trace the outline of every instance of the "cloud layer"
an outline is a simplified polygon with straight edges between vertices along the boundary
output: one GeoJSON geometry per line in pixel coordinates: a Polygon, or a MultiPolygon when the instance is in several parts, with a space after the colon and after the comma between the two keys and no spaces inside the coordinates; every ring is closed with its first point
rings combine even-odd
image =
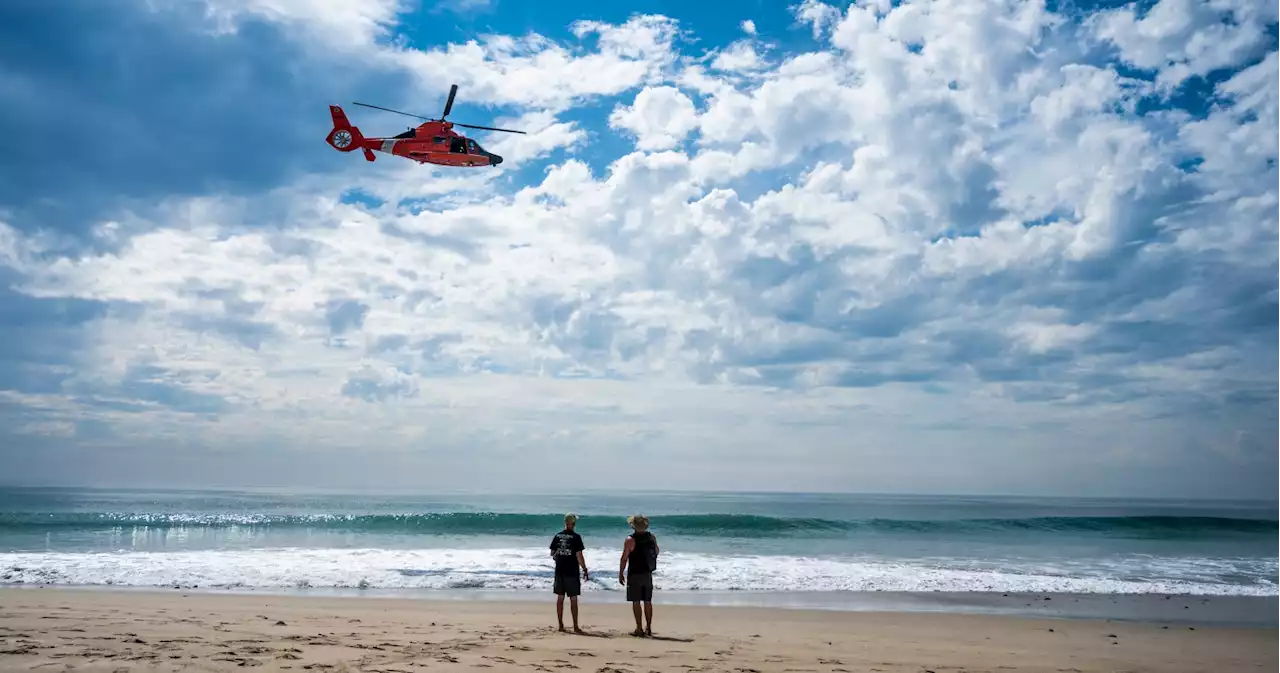
{"type": "MultiPolygon", "coordinates": [[[[124,168],[148,148],[94,158],[102,164],[64,185],[65,156],[26,179],[42,202],[6,190],[0,227],[4,358],[0,358],[1,466],[19,479],[213,483],[516,487],[559,479],[599,486],[1275,496],[1277,379],[1277,10],[1253,3],[1162,0],[1143,12],[1130,6],[1086,14],[1050,12],[1043,2],[798,4],[790,27],[742,16],[710,47],[669,16],[579,22],[555,31],[494,33],[436,46],[396,39],[417,20],[395,3],[208,1],[208,13],[183,12],[184,3],[142,5],[133,21],[168,22],[209,66],[201,77],[296,107],[293,91],[369,87],[387,106],[435,113],[450,83],[461,85],[456,119],[529,129],[530,135],[480,137],[508,163],[472,174],[335,154],[323,146],[325,101],[309,100],[306,124],[282,121],[278,109],[204,110],[196,147],[235,146],[248,173],[232,190],[215,179],[238,171],[198,154],[139,181],[124,168]],[[230,73],[281,61],[293,74],[283,91],[230,73]],[[237,137],[287,125],[284,156],[237,137]],[[144,201],[109,198],[129,185],[144,201]]],[[[126,124],[142,124],[119,75],[83,96],[126,124]]],[[[67,103],[25,86],[35,67],[7,78],[0,103],[64,110],[67,103]]],[[[402,122],[360,112],[365,134],[402,122]]],[[[90,65],[75,62],[58,83],[69,87],[90,65]]]]}

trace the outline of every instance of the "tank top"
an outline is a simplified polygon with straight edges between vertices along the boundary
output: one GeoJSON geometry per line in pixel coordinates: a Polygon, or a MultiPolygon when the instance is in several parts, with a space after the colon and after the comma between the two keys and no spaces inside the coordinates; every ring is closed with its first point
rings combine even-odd
{"type": "Polygon", "coordinates": [[[656,547],[654,538],[650,532],[646,531],[642,533],[634,533],[630,536],[634,541],[634,547],[628,558],[628,574],[651,573],[655,568],[656,547]]]}

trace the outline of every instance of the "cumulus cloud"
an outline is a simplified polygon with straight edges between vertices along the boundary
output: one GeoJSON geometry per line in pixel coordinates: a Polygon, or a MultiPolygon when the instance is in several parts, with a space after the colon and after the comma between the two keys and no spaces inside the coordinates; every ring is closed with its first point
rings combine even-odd
{"type": "Polygon", "coordinates": [[[697,113],[691,99],[677,88],[662,85],[662,87],[646,87],[637,94],[632,105],[620,107],[614,110],[609,119],[611,126],[629,131],[636,136],[636,148],[640,150],[664,150],[678,145],[697,124],[697,113]]]}
{"type": "Polygon", "coordinates": [[[587,53],[535,33],[522,36],[486,35],[462,43],[426,50],[380,47],[376,53],[386,66],[403,68],[412,74],[426,90],[443,91],[456,82],[466,93],[467,100],[477,103],[514,104],[556,111],[595,97],[616,95],[650,81],[658,81],[675,59],[676,22],[666,17],[646,15],[634,17],[621,25],[594,21],[578,21],[570,29],[578,40],[594,39],[597,47],[587,53]]]}
{"type": "MultiPolygon", "coordinates": [[[[669,486],[704,487],[1272,494],[1276,392],[1277,87],[1273,13],[1242,4],[1161,2],[1141,15],[1125,7],[1081,17],[1050,11],[1044,3],[858,3],[842,8],[808,0],[793,9],[818,42],[812,51],[758,55],[753,35],[700,57],[682,52],[679,21],[659,16],[571,24],[570,38],[493,34],[442,46],[411,47],[388,39],[399,23],[396,4],[311,3],[213,3],[226,21],[265,20],[306,39],[360,51],[370,71],[407,76],[437,94],[456,81],[470,104],[505,106],[497,125],[531,132],[484,141],[510,161],[497,171],[464,175],[387,162],[349,162],[334,175],[293,176],[254,195],[178,195],[92,229],[107,245],[86,249],[61,244],[57,229],[0,224],[0,270],[31,326],[6,323],[7,342],[40,333],[50,349],[28,341],[0,364],[9,388],[0,411],[22,435],[75,440],[46,454],[65,457],[94,446],[182,441],[191,446],[309,452],[324,466],[353,451],[366,469],[393,475],[418,460],[488,483],[516,483],[572,465],[599,483],[612,483],[623,455],[682,465],[669,486]],[[1206,76],[1206,98],[1192,103],[1169,92],[1206,76]],[[607,157],[597,149],[620,136],[629,144],[607,157]],[[329,32],[342,23],[363,28],[342,38],[329,32]]],[[[193,448],[185,466],[210,460],[193,448]]]]}
{"type": "Polygon", "coordinates": [[[716,55],[711,65],[714,70],[733,72],[747,72],[759,70],[765,66],[764,61],[749,42],[736,42],[728,49],[716,55]]]}
{"type": "Polygon", "coordinates": [[[1273,37],[1267,29],[1277,21],[1277,6],[1243,0],[1229,0],[1209,3],[1186,0],[1161,0],[1141,13],[1135,5],[1127,5],[1090,17],[1097,37],[1115,46],[1124,62],[1134,67],[1157,72],[1156,84],[1169,88],[1177,87],[1191,77],[1208,75],[1216,70],[1233,67],[1246,60],[1258,57],[1272,48],[1273,37]]]}

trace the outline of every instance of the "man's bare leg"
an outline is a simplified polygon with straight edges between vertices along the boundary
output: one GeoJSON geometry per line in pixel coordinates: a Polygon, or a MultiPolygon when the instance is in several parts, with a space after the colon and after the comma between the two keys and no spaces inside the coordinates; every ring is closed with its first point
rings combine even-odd
{"type": "Polygon", "coordinates": [[[579,626],[578,614],[579,616],[578,599],[577,595],[570,598],[570,605],[574,632],[579,634],[583,633],[579,626]]]}
{"type": "MultiPolygon", "coordinates": [[[[556,609],[558,625],[561,632],[565,631],[563,620],[564,594],[557,594],[556,609]]],[[[573,606],[576,620],[576,601],[573,606]]]]}
{"type": "MultiPolygon", "coordinates": [[[[644,604],[644,615],[646,624],[645,629],[645,635],[652,636],[652,627],[653,607],[651,602],[646,601],[644,604]]],[[[637,626],[638,624],[638,618],[637,620],[637,626]]]]}
{"type": "Polygon", "coordinates": [[[632,635],[641,636],[645,634],[642,628],[642,605],[640,601],[632,601],[633,611],[636,627],[632,635]]]}

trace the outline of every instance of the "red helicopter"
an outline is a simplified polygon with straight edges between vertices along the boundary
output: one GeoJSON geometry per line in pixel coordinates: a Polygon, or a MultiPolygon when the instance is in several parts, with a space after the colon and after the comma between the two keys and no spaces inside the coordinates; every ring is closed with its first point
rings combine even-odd
{"type": "Polygon", "coordinates": [[[504,161],[502,157],[484,150],[476,141],[451,130],[455,126],[477,129],[525,134],[521,131],[464,124],[444,121],[450,112],[458,88],[455,83],[451,88],[442,116],[438,120],[358,102],[354,104],[426,120],[423,124],[392,137],[384,138],[365,138],[356,126],[352,126],[340,106],[330,106],[333,128],[325,141],[339,151],[348,152],[361,149],[367,161],[375,161],[374,150],[424,163],[455,167],[496,166],[504,161]]]}

